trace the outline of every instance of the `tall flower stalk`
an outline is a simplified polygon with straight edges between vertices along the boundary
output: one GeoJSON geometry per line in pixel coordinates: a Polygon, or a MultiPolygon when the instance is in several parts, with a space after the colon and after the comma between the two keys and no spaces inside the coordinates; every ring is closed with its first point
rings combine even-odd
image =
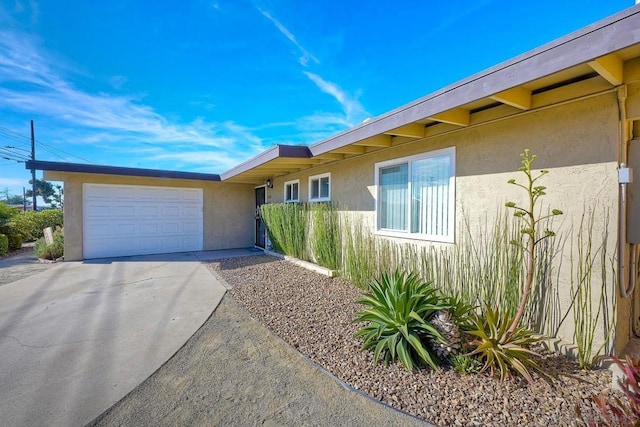
{"type": "Polygon", "coordinates": [[[510,179],[508,183],[519,187],[527,191],[528,201],[524,206],[520,206],[513,202],[506,202],[506,206],[515,210],[514,216],[521,219],[522,223],[520,231],[524,238],[523,243],[515,241],[512,243],[518,246],[527,254],[527,265],[526,276],[522,294],[516,314],[506,334],[508,338],[513,335],[518,327],[524,315],[534,281],[536,261],[536,246],[542,241],[556,234],[550,229],[545,229],[543,233],[539,233],[540,222],[557,215],[561,215],[562,211],[554,209],[547,215],[537,216],[536,211],[536,205],[541,197],[545,195],[546,186],[536,185],[537,181],[548,173],[548,170],[541,170],[535,177],[531,167],[536,157],[530,153],[529,149],[525,149],[521,156],[522,160],[519,170],[525,174],[526,178],[525,184],[518,183],[515,179],[510,179]]]}

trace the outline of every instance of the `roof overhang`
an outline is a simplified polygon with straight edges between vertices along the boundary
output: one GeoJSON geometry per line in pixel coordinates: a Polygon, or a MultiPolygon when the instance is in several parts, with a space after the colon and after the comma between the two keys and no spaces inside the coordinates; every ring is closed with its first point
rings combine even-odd
{"type": "Polygon", "coordinates": [[[221,181],[219,174],[210,174],[186,172],[136,168],[118,167],[99,165],[92,165],[72,163],[41,161],[36,160],[34,161],[27,161],[25,165],[28,170],[34,169],[45,171],[96,174],[130,176],[177,179],[209,181],[221,181]]]}
{"type": "Polygon", "coordinates": [[[312,159],[311,153],[308,147],[304,146],[277,145],[224,173],[221,176],[224,181],[258,184],[264,183],[267,178],[271,178],[283,175],[307,168],[319,163],[321,160],[317,158],[312,159]]]}
{"type": "Polygon", "coordinates": [[[320,156],[328,153],[361,154],[376,150],[380,146],[368,143],[384,137],[388,146],[426,137],[431,133],[428,128],[442,123],[442,128],[465,127],[476,122],[474,115],[493,107],[508,106],[502,110],[506,115],[542,106],[553,100],[545,99],[544,93],[551,89],[575,83],[583,86],[578,92],[598,92],[624,83],[625,63],[640,56],[640,6],[635,6],[557,40],[484,71],[346,131],[309,146],[313,156],[320,156]],[[407,127],[416,132],[406,136],[407,127]]]}

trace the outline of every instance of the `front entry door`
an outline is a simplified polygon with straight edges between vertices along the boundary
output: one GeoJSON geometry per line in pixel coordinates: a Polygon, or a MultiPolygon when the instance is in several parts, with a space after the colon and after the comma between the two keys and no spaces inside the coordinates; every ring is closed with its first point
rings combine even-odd
{"type": "Polygon", "coordinates": [[[262,220],[260,208],[266,201],[266,187],[259,187],[255,189],[255,246],[259,247],[264,249],[266,241],[266,229],[263,221],[262,220]]]}

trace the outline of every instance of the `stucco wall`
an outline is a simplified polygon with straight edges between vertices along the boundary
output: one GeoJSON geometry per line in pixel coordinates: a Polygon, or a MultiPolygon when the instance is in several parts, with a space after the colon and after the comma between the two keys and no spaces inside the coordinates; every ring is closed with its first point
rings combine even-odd
{"type": "Polygon", "coordinates": [[[83,183],[142,185],[165,187],[203,188],[203,249],[208,250],[228,249],[254,246],[254,193],[253,186],[246,185],[203,181],[90,174],[54,172],[45,172],[44,179],[64,182],[65,200],[64,212],[65,234],[65,260],[81,260],[83,253],[82,245],[83,239],[82,225],[83,183]]]}
{"type": "MultiPolygon", "coordinates": [[[[308,176],[331,172],[331,200],[338,203],[346,210],[363,214],[373,229],[376,191],[374,184],[375,163],[452,146],[456,147],[456,234],[459,241],[464,210],[472,230],[485,221],[491,223],[506,201],[525,202],[525,193],[506,183],[509,178],[523,179],[519,170],[521,153],[526,147],[538,156],[534,166],[551,171],[540,183],[549,187],[542,206],[560,209],[566,213],[555,224],[558,232],[568,242],[577,237],[572,231],[579,223],[584,212],[591,208],[596,211],[593,235],[600,239],[606,228],[610,233],[605,242],[609,254],[613,257],[615,252],[618,207],[617,161],[618,116],[615,92],[537,111],[524,113],[511,118],[451,132],[447,134],[379,151],[274,179],[274,188],[268,190],[268,202],[281,202],[283,198],[283,182],[300,178],[301,201],[308,201],[308,176]]],[[[558,277],[560,311],[566,312],[570,308],[571,253],[567,244],[559,262],[562,267],[558,277]]],[[[619,328],[617,348],[624,346],[628,337],[628,312],[622,304],[618,311],[619,328]]],[[[570,314],[559,329],[559,336],[570,343],[573,338],[573,320],[570,314]]],[[[596,332],[597,342],[602,341],[606,329],[602,323],[596,332]]],[[[616,295],[615,283],[607,283],[608,296],[616,295]]],[[[594,300],[600,296],[600,282],[594,285],[594,300]]],[[[434,244],[429,242],[409,240],[422,245],[434,244]]],[[[613,315],[610,302],[608,316],[613,315]]]]}

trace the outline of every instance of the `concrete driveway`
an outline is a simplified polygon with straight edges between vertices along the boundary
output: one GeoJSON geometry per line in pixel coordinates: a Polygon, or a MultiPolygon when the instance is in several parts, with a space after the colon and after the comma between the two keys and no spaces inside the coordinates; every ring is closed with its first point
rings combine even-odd
{"type": "Polygon", "coordinates": [[[147,378],[174,354],[205,321],[221,300],[225,289],[192,253],[101,260],[94,262],[68,262],[59,264],[39,273],[0,287],[0,411],[3,425],[84,425],[114,404],[147,378]]]}

